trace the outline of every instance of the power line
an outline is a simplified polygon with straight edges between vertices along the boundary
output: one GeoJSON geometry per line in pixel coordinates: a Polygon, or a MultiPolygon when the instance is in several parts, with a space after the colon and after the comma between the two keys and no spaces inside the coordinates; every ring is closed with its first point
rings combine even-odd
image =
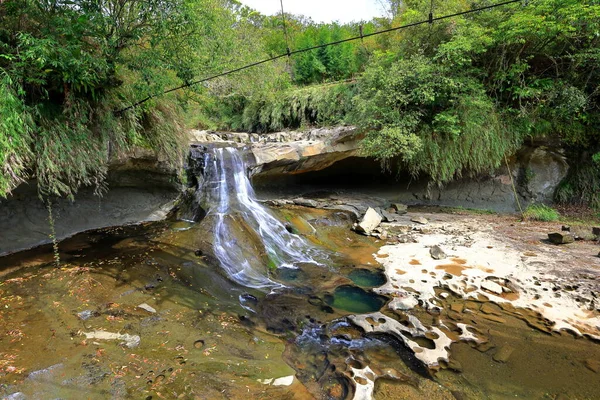
{"type": "Polygon", "coordinates": [[[460,12],[439,17],[433,17],[432,11],[429,15],[429,18],[425,20],[366,34],[323,44],[291,51],[288,46],[286,53],[282,54],[237,68],[213,75],[172,88],[164,91],[160,93],[151,95],[127,107],[117,111],[118,114],[122,113],[137,107],[146,102],[156,97],[212,80],[235,73],[286,57],[322,48],[341,44],[365,38],[388,33],[400,30],[425,24],[431,24],[435,21],[439,21],[495,8],[515,3],[522,3],[524,0],[510,0],[507,1],[460,12]]]}

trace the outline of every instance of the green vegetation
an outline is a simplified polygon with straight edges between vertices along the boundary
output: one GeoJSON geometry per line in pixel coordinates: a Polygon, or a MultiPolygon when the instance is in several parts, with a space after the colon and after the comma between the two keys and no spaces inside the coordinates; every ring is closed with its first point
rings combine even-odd
{"type": "Polygon", "coordinates": [[[546,205],[542,204],[535,204],[535,203],[528,206],[524,213],[524,218],[537,221],[551,222],[559,220],[560,214],[554,209],[546,205]]]}
{"type": "MultiPolygon", "coordinates": [[[[287,48],[300,49],[426,19],[432,2],[424,0],[388,1],[389,17],[348,24],[318,24],[302,16],[286,15],[287,39],[279,16],[265,16],[233,0],[112,0],[68,2],[60,1],[7,0],[0,3],[0,162],[0,195],[6,195],[23,180],[36,176],[42,195],[72,195],[81,185],[93,185],[101,192],[109,160],[140,145],[158,150],[176,165],[182,153],[185,127],[266,132],[299,127],[354,124],[364,132],[363,153],[381,160],[383,165],[429,179],[432,184],[442,185],[458,177],[491,172],[527,140],[553,140],[566,148],[573,167],[556,194],[557,202],[600,206],[600,45],[600,5],[593,1],[563,0],[531,0],[526,5],[514,4],[295,55],[247,71],[158,97],[123,113],[114,112],[147,97],[207,75],[287,52],[287,48]]],[[[495,2],[488,0],[473,4],[458,0],[435,3],[436,17],[495,2]]]]}

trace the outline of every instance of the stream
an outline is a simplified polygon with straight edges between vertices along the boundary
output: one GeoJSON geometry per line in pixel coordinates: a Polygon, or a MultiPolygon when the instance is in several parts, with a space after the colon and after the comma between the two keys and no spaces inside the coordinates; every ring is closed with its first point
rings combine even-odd
{"type": "Polygon", "coordinates": [[[262,399],[499,399],[511,398],[550,399],[600,399],[600,378],[589,360],[600,360],[600,346],[590,339],[536,329],[538,317],[479,298],[466,300],[449,293],[434,311],[419,304],[406,311],[388,309],[392,297],[372,291],[389,281],[374,256],[386,242],[351,232],[353,217],[344,211],[289,206],[270,209],[257,200],[249,180],[243,153],[227,147],[202,153],[203,173],[194,197],[195,211],[184,213],[186,218],[85,232],[60,242],[60,268],[55,267],[52,246],[44,246],[0,258],[0,395],[7,399],[239,399],[251,397],[262,399]],[[447,339],[451,358],[437,358],[440,342],[447,339]],[[378,326],[397,326],[403,335],[386,334],[374,328],[378,326]],[[434,354],[434,363],[427,364],[428,354],[434,354]]]}

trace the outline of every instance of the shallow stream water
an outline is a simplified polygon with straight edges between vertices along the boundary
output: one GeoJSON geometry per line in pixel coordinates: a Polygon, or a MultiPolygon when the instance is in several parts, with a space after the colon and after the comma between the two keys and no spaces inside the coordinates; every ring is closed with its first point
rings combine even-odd
{"type": "MultiPolygon", "coordinates": [[[[342,399],[359,398],[356,383],[368,384],[369,378],[382,377],[376,381],[373,394],[376,399],[600,399],[600,345],[588,339],[546,332],[536,315],[504,305],[500,307],[483,299],[466,301],[450,294],[435,312],[418,307],[406,312],[391,312],[386,305],[390,299],[371,291],[387,281],[373,255],[385,243],[350,231],[351,219],[346,213],[297,207],[252,211],[256,204],[242,196],[198,222],[175,221],[101,230],[80,234],[60,243],[60,267],[54,266],[52,249],[48,246],[0,258],[0,396],[11,399],[206,399],[342,399]],[[471,340],[452,337],[451,359],[435,369],[426,368],[395,335],[367,334],[349,320],[348,316],[379,311],[407,326],[412,316],[425,325],[443,327],[451,337],[458,324],[468,324],[471,340]],[[275,241],[264,251],[251,231],[253,223],[229,217],[255,211],[290,240],[313,250],[303,255],[281,252],[275,241]],[[355,377],[358,370],[371,369],[366,378],[355,377]],[[254,263],[246,265],[235,261],[242,256],[254,263]],[[243,284],[248,276],[252,284],[243,284]]],[[[425,348],[430,348],[435,337],[412,338],[425,348]]]]}

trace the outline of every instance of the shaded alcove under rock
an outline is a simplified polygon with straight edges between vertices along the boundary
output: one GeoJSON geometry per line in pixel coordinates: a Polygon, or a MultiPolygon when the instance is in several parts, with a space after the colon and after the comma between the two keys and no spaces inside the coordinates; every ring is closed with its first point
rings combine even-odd
{"type": "Polygon", "coordinates": [[[516,205],[509,177],[502,168],[493,176],[483,176],[479,178],[462,178],[448,184],[441,188],[435,187],[428,189],[428,181],[426,177],[415,179],[407,172],[400,172],[393,166],[390,171],[384,170],[378,160],[362,157],[350,157],[335,163],[329,167],[321,170],[302,173],[271,173],[267,170],[252,177],[253,185],[259,197],[265,199],[302,196],[307,197],[314,193],[321,197],[331,194],[345,194],[359,193],[383,198],[392,202],[403,202],[410,205],[433,205],[485,209],[501,212],[515,212],[516,205]]]}

